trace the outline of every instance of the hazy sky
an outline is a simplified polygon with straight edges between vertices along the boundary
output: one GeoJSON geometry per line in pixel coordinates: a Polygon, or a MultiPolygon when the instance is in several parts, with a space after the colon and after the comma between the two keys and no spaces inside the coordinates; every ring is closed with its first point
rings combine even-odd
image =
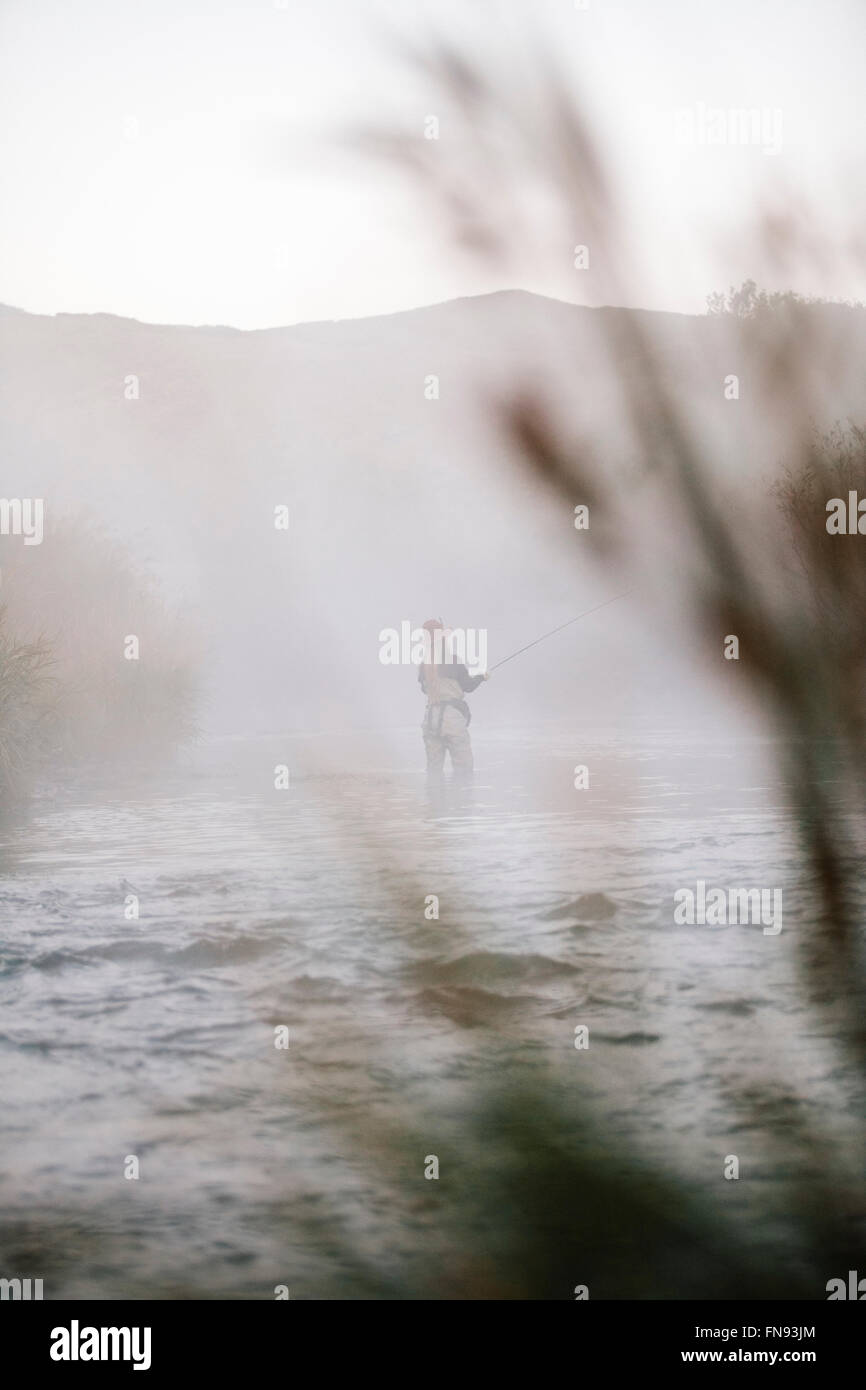
{"type": "MultiPolygon", "coordinates": [[[[866,276],[847,254],[862,222],[862,61],[866,11],[859,0],[732,0],[721,6],[702,0],[590,0],[586,11],[572,0],[443,0],[386,4],[364,0],[1,0],[0,22],[0,300],[35,312],[106,311],[161,322],[225,323],[251,327],[380,313],[501,287],[499,278],[454,263],[445,242],[401,180],[377,166],[337,150],[327,135],[388,119],[421,130],[433,99],[388,55],[379,18],[415,35],[471,33],[476,52],[521,54],[527,30],[548,34],[563,69],[588,108],[626,207],[640,266],[631,300],[648,307],[701,311],[707,292],[752,274],[771,286],[866,299],[866,276]],[[756,261],[746,229],[787,188],[811,209],[829,253],[810,252],[796,273],[756,261]],[[760,145],[700,143],[707,118],[703,108],[753,108],[765,114],[768,152],[760,145]]],[[[561,275],[527,263],[516,278],[522,286],[594,303],[591,277],[574,273],[567,251],[575,236],[567,229],[561,275]]],[[[442,129],[439,150],[447,158],[448,129],[442,129]]]]}

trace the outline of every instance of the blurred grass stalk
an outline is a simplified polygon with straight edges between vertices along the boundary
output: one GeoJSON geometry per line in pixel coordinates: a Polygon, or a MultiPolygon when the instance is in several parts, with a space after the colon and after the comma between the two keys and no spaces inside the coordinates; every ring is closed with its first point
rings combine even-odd
{"type": "MultiPolygon", "coordinates": [[[[553,1075],[531,1092],[507,1080],[476,1101],[476,1129],[460,1138],[463,1161],[477,1160],[472,1194],[438,1206],[431,1239],[439,1260],[435,1276],[419,1274],[413,1297],[565,1298],[580,1271],[599,1297],[690,1298],[823,1298],[826,1280],[863,1259],[866,1204],[862,1174],[866,1040],[860,856],[866,793],[866,561],[863,549],[827,535],[825,503],[851,486],[866,497],[866,447],[858,426],[816,434],[812,412],[822,384],[815,360],[830,374],[833,360],[814,302],[792,293],[767,294],[748,281],[741,289],[709,297],[708,310],[747,333],[783,430],[787,471],[773,489],[760,478],[777,460],[758,457],[746,487],[718,472],[718,440],[672,386],[670,369],[640,312],[619,311],[603,319],[631,434],[631,457],[600,462],[577,442],[544,392],[526,385],[546,378],[551,362],[542,359],[494,403],[514,457],[539,488],[572,509],[577,499],[594,508],[589,540],[618,586],[626,576],[652,600],[655,575],[638,552],[623,553],[616,537],[632,534],[622,509],[652,499],[652,516],[668,516],[686,560],[679,598],[690,615],[694,645],[718,659],[724,634],[740,636],[740,672],[753,691],[755,709],[777,737],[803,848],[803,892],[814,892],[818,910],[798,938],[802,985],[813,1027],[833,1039],[837,1053],[859,1078],[846,1154],[834,1146],[834,1133],[805,1114],[782,1054],[771,1060],[763,1086],[744,1088],[731,1104],[730,1128],[763,1132],[766,1171],[780,1176],[777,1190],[767,1189],[767,1227],[785,1231],[770,1253],[755,1243],[748,1218],[724,1183],[697,1180],[690,1188],[622,1151],[553,1075]],[[611,482],[619,464],[629,467],[633,485],[618,492],[611,482]],[[785,1265],[766,1263],[787,1248],[785,1265]]],[[[402,169],[459,251],[478,257],[488,271],[531,263],[552,243],[561,255],[579,233],[604,267],[604,303],[629,303],[621,221],[590,130],[553,65],[537,53],[531,85],[522,89],[515,69],[499,82],[461,50],[439,42],[401,54],[419,74],[448,135],[447,148],[412,131],[367,131],[360,147],[402,169]]],[[[794,219],[757,231],[776,246],[797,240],[794,219]]],[[[409,1143],[409,1125],[404,1135],[378,1138],[376,1161],[409,1143]]],[[[572,399],[580,399],[581,377],[573,376],[572,399]]],[[[392,1280],[389,1297],[407,1296],[392,1280]]]]}

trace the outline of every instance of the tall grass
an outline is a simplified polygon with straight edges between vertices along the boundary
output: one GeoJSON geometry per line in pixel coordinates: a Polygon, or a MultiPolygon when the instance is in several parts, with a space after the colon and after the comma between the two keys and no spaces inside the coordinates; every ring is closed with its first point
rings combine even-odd
{"type": "MultiPolygon", "coordinates": [[[[645,316],[621,310],[600,320],[629,432],[629,455],[580,447],[542,384],[552,372],[569,384],[568,342],[555,363],[540,354],[494,405],[513,462],[568,514],[576,500],[594,499],[593,524],[599,537],[636,536],[626,513],[637,504],[665,524],[677,557],[678,604],[690,619],[682,640],[694,653],[712,653],[717,672],[723,633],[740,636],[739,676],[766,733],[773,736],[799,833],[802,902],[814,905],[797,937],[803,1026],[830,1043],[852,1086],[843,1148],[833,1139],[836,1123],[803,1105],[783,1047],[766,1059],[765,1083],[732,1090],[726,1117],[731,1129],[761,1135],[768,1172],[785,1178],[766,1190],[766,1227],[780,1236],[767,1251],[732,1197],[698,1175],[691,1186],[623,1151],[619,1137],[599,1130],[577,1091],[551,1077],[530,1096],[504,1077],[500,1093],[478,1096],[464,1145],[472,1155],[473,1185],[442,1211],[437,1226],[437,1271],[417,1284],[412,1297],[457,1284],[468,1297],[566,1298],[573,1271],[588,1268],[597,1297],[824,1297],[825,1280],[862,1259],[864,1188],[860,1156],[866,1143],[866,958],[860,854],[866,808],[866,567],[857,537],[829,537],[824,503],[854,487],[866,496],[866,433],[858,424],[816,436],[814,422],[832,385],[833,347],[820,303],[791,292],[767,293],[750,282],[709,299],[709,314],[731,318],[779,429],[784,470],[772,487],[776,458],[758,457],[745,481],[719,467],[718,428],[685,394],[645,316]],[[629,486],[611,486],[627,467],[629,486]]],[[[404,171],[461,256],[468,252],[501,275],[552,245],[560,255],[578,236],[603,266],[604,303],[633,300],[622,222],[607,172],[572,89],[541,55],[528,85],[519,80],[520,64],[498,81],[491,67],[444,41],[404,54],[420,73],[449,138],[447,151],[409,131],[369,131],[363,146],[404,171]]],[[[662,554],[638,543],[625,552],[615,544],[595,544],[596,561],[619,588],[626,573],[651,609],[662,554]]],[[[777,221],[771,231],[777,251],[801,229],[777,221]]],[[[575,371],[569,393],[578,401],[585,386],[575,371]]],[[[765,232],[751,229],[757,252],[765,232]]]]}

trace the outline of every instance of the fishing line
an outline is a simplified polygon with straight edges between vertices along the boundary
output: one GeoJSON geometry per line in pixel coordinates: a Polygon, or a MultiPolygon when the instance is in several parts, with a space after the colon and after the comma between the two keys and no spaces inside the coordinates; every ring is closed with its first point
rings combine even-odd
{"type": "Polygon", "coordinates": [[[634,588],[622,594],[613,597],[589,609],[555,628],[509,655],[489,668],[489,673],[543,641],[575,623],[585,617],[632,593],[634,588]]]}

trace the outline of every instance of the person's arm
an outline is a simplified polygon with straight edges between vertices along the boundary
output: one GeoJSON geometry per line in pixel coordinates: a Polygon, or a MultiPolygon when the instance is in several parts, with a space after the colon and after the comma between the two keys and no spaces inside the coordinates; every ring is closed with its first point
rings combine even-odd
{"type": "Polygon", "coordinates": [[[465,665],[461,664],[457,664],[454,669],[453,674],[464,692],[470,693],[476,689],[478,685],[486,679],[486,673],[482,673],[473,677],[469,675],[468,671],[465,665]]]}

